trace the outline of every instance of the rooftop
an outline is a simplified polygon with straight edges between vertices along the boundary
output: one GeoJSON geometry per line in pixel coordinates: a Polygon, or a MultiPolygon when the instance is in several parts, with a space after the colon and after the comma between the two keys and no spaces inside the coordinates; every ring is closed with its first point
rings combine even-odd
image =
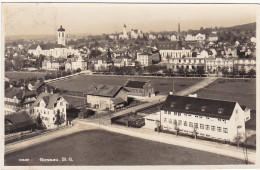
{"type": "Polygon", "coordinates": [[[93,85],[88,88],[84,93],[86,95],[100,96],[107,97],[112,97],[112,98],[116,96],[123,87],[121,86],[109,85],[99,84],[95,84],[97,85],[93,85]]]}
{"type": "Polygon", "coordinates": [[[43,92],[38,96],[38,97],[34,103],[33,104],[34,108],[35,106],[39,106],[37,105],[39,104],[41,100],[45,100],[44,101],[46,105],[46,108],[50,109],[54,108],[54,104],[57,103],[58,99],[63,96],[59,95],[61,94],[55,94],[54,92],[54,94],[43,92]]]}
{"type": "Polygon", "coordinates": [[[142,90],[143,86],[148,82],[138,81],[128,80],[125,85],[125,87],[136,88],[141,88],[142,90]]]}

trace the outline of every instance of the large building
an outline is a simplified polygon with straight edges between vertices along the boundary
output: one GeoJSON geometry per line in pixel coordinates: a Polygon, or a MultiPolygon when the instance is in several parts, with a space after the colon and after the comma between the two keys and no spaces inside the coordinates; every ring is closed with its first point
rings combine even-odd
{"type": "Polygon", "coordinates": [[[75,57],[73,58],[68,60],[65,64],[65,68],[66,72],[68,70],[78,70],[76,69],[86,70],[87,68],[87,62],[83,60],[81,56],[77,56],[79,57],[75,57]]]}
{"type": "Polygon", "coordinates": [[[66,125],[67,117],[66,110],[68,102],[59,94],[50,93],[46,92],[42,92],[37,98],[35,102],[33,103],[31,113],[30,111],[30,116],[35,118],[39,116],[46,127],[48,129],[56,128],[58,126],[62,126],[66,125]],[[60,123],[55,123],[58,118],[59,116],[59,118],[60,123]]]}
{"type": "Polygon", "coordinates": [[[124,23],[123,29],[123,33],[119,35],[119,39],[129,39],[129,36],[127,34],[127,29],[126,31],[127,28],[125,24],[124,23]]]}
{"type": "Polygon", "coordinates": [[[35,44],[29,47],[28,53],[37,56],[41,55],[48,56],[52,56],[55,58],[66,58],[67,56],[67,49],[65,45],[66,45],[65,29],[61,26],[57,31],[57,42],[59,43],[55,44],[57,43],[40,44],[40,45],[35,44]]]}
{"type": "Polygon", "coordinates": [[[241,138],[242,142],[245,138],[245,118],[246,120],[245,112],[237,102],[216,100],[199,98],[179,96],[169,95],[168,96],[160,112],[160,117],[161,129],[169,131],[174,131],[179,130],[179,132],[184,133],[192,134],[209,138],[228,141],[235,142],[237,138],[241,138]]]}
{"type": "Polygon", "coordinates": [[[170,69],[172,69],[174,71],[178,71],[180,68],[184,70],[187,70],[192,71],[190,70],[195,70],[200,66],[206,67],[205,66],[205,59],[198,58],[194,57],[191,57],[187,58],[170,58],[167,64],[167,68],[170,69]]]}
{"type": "Polygon", "coordinates": [[[95,108],[101,110],[107,109],[108,110],[114,111],[123,107],[127,102],[127,93],[128,91],[124,88],[120,86],[108,85],[97,84],[89,87],[84,93],[84,94],[87,98],[87,103],[91,105],[90,106],[91,108],[95,108]]]}

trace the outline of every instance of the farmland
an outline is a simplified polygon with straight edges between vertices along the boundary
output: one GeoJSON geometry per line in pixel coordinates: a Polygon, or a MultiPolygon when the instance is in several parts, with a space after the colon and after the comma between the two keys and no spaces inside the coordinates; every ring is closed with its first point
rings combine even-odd
{"type": "Polygon", "coordinates": [[[232,101],[236,101],[241,105],[247,106],[252,109],[256,110],[256,81],[255,79],[249,80],[251,79],[227,79],[227,81],[224,79],[220,79],[205,88],[202,89],[197,92],[198,96],[198,97],[216,99],[232,101]]]}
{"type": "Polygon", "coordinates": [[[243,164],[245,161],[237,159],[197,150],[171,145],[160,143],[110,132],[101,130],[92,130],[90,131],[85,131],[67,136],[42,144],[31,147],[24,150],[5,155],[5,165],[24,165],[46,165],[44,166],[53,165],[107,165],[218,165],[239,164],[243,164]],[[59,162],[41,162],[39,158],[52,159],[59,159],[59,162]],[[68,159],[71,157],[74,161],[61,161],[63,156],[68,159]],[[28,162],[18,161],[22,158],[29,158],[28,162]]]}
{"type": "Polygon", "coordinates": [[[5,76],[11,80],[11,81],[14,80],[16,81],[20,79],[26,79],[32,77],[42,78],[48,73],[44,72],[5,72],[5,76]]]}
{"type": "Polygon", "coordinates": [[[182,89],[186,88],[202,80],[201,78],[157,78],[149,77],[151,78],[145,77],[137,77],[115,76],[108,76],[88,75],[78,75],[80,76],[75,76],[69,79],[63,80],[64,81],[55,82],[51,83],[51,85],[64,90],[73,91],[77,91],[84,92],[87,88],[93,84],[101,84],[118,85],[123,86],[126,82],[128,80],[135,80],[144,81],[151,80],[154,84],[155,82],[155,89],[163,94],[167,94],[171,89],[172,91],[173,83],[174,81],[174,84],[175,90],[178,91],[182,89]]]}

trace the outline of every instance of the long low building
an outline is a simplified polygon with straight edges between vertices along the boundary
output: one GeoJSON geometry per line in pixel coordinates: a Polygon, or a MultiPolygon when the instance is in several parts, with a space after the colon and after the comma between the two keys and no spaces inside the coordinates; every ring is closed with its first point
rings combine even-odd
{"type": "Polygon", "coordinates": [[[199,98],[169,95],[166,100],[161,109],[159,118],[161,127],[163,130],[174,131],[178,130],[180,133],[196,134],[199,136],[221,140],[235,142],[239,137],[242,142],[245,137],[245,119],[248,119],[248,115],[245,115],[245,112],[237,102],[216,100],[199,98]]]}

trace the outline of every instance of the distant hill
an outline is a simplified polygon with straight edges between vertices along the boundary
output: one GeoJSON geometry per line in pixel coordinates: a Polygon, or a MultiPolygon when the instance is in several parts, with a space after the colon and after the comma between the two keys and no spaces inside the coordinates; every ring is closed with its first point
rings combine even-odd
{"type": "Polygon", "coordinates": [[[220,27],[219,30],[225,29],[226,30],[234,30],[249,31],[254,31],[255,33],[256,29],[256,22],[252,23],[250,23],[246,24],[238,25],[230,27],[220,27]]]}

